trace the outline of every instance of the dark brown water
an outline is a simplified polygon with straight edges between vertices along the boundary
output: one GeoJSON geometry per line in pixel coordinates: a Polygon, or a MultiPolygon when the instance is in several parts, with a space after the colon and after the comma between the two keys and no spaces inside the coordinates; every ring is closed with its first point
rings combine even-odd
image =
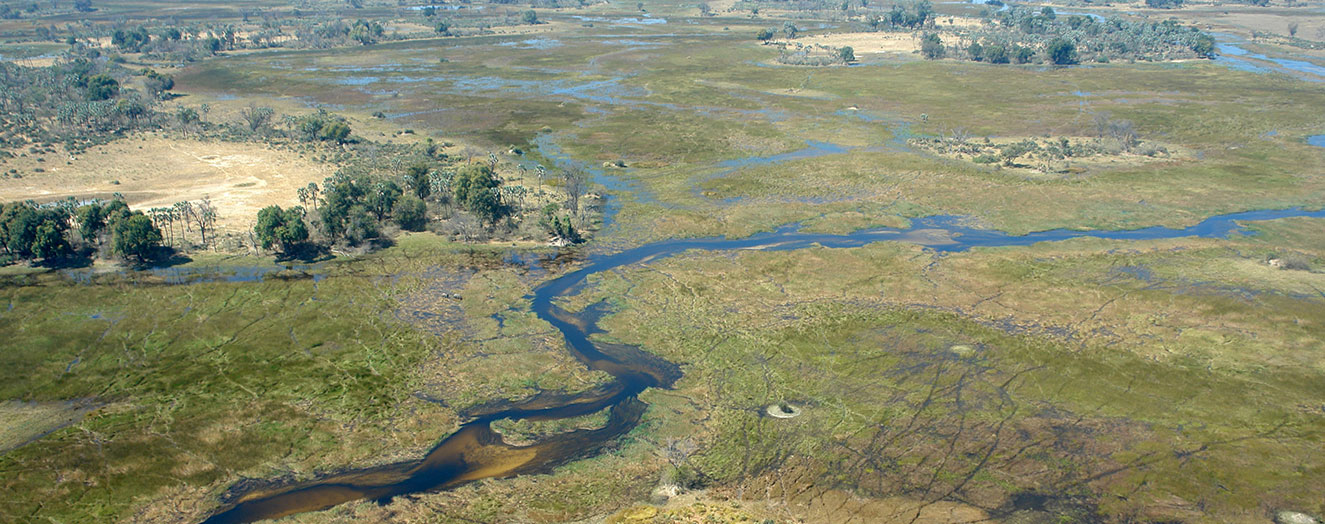
{"type": "Polygon", "coordinates": [[[956,217],[930,217],[917,220],[907,229],[880,228],[839,235],[801,233],[793,227],[740,239],[711,238],[661,241],[610,255],[595,257],[584,267],[538,286],[532,294],[532,311],[563,334],[570,352],[590,369],[603,371],[615,377],[610,384],[574,395],[545,394],[517,403],[496,403],[470,414],[476,418],[442,441],[421,460],[341,473],[304,483],[258,489],[238,497],[203,524],[244,523],[333,507],[344,502],[362,499],[384,501],[403,494],[452,488],[479,479],[542,472],[578,458],[591,455],[605,444],[635,428],[646,406],[635,395],[649,387],[669,387],[681,376],[677,366],[632,346],[591,341],[600,311],[594,308],[572,315],[554,304],[556,298],[573,295],[589,275],[633,264],[652,261],[690,250],[720,250],[743,249],[790,250],[815,246],[856,247],[879,241],[901,241],[921,244],[940,251],[962,251],[979,246],[1016,246],[1086,237],[1132,240],[1190,237],[1222,238],[1243,230],[1239,222],[1295,217],[1325,217],[1325,210],[1307,211],[1297,209],[1254,211],[1212,217],[1184,230],[1159,227],[1120,231],[1052,230],[1017,236],[966,227],[956,217]],[[489,425],[495,419],[553,420],[584,415],[610,408],[609,422],[602,428],[569,432],[526,447],[505,444],[489,425]]]}

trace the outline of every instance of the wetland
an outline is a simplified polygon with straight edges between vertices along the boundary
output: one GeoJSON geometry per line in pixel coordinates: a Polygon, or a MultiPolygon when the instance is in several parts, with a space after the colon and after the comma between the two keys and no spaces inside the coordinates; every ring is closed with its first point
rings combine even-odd
{"type": "Polygon", "coordinates": [[[1273,522],[1282,515],[1325,516],[1325,415],[1325,144],[1318,6],[1188,3],[1174,9],[1138,4],[943,2],[464,3],[249,1],[231,4],[97,1],[4,8],[0,148],[0,404],[0,521],[78,522],[1273,522]]]}

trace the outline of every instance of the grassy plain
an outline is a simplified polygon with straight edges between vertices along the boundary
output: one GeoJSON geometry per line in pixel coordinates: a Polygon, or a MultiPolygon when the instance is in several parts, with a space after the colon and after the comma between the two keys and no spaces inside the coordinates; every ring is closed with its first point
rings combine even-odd
{"type": "MultiPolygon", "coordinates": [[[[462,336],[463,314],[436,334],[406,322],[420,310],[443,316],[455,312],[413,297],[427,286],[445,285],[430,277],[443,272],[459,275],[500,264],[501,252],[455,246],[430,235],[414,235],[387,252],[348,262],[328,262],[295,279],[270,277],[260,282],[209,282],[168,286],[156,278],[131,274],[101,274],[90,284],[74,284],[54,272],[12,277],[0,291],[6,310],[0,317],[4,332],[2,397],[38,406],[80,399],[95,406],[89,414],[38,440],[0,456],[0,490],[7,494],[0,513],[4,520],[117,521],[173,522],[199,519],[214,508],[216,498],[238,479],[305,478],[317,472],[385,463],[416,456],[457,426],[457,412],[496,398],[518,398],[543,390],[577,390],[601,380],[574,364],[545,327],[536,334],[514,313],[503,328],[510,338],[495,337],[498,330],[475,319],[474,333],[489,333],[488,338],[462,336]],[[513,340],[549,339],[543,348],[513,348],[513,340]],[[469,378],[505,376],[505,383],[469,378]]],[[[500,271],[476,280],[456,278],[465,303],[484,304],[511,296],[500,271]]],[[[6,424],[24,423],[30,410],[7,409],[6,424]]],[[[195,264],[219,270],[235,260],[199,260],[195,264]]],[[[249,257],[242,263],[264,265],[249,257]]]]}

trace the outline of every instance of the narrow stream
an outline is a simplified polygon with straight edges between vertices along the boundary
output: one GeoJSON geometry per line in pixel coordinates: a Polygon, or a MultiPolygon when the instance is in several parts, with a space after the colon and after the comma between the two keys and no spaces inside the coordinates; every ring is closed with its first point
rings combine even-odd
{"type": "Polygon", "coordinates": [[[575,295],[589,276],[616,268],[654,261],[691,250],[791,250],[819,246],[834,248],[857,247],[880,241],[897,241],[921,244],[940,251],[963,251],[977,247],[1022,246],[1039,242],[1086,238],[1141,240],[1189,237],[1222,238],[1244,229],[1237,222],[1296,217],[1325,218],[1325,210],[1309,211],[1294,209],[1254,211],[1213,216],[1193,226],[1180,229],[1160,227],[1115,231],[1077,231],[1061,229],[1018,235],[963,226],[959,217],[939,216],[916,219],[910,227],[869,229],[843,235],[803,233],[796,225],[741,239],[709,238],[660,241],[613,254],[591,257],[586,266],[539,285],[532,293],[532,312],[561,332],[572,355],[589,368],[610,373],[613,383],[575,395],[543,394],[522,402],[497,405],[469,415],[476,418],[442,441],[420,460],[344,472],[312,481],[250,491],[230,502],[224,509],[205,520],[204,524],[245,523],[330,508],[346,502],[363,499],[385,502],[398,495],[453,488],[475,480],[549,471],[559,465],[594,454],[599,448],[635,428],[647,406],[635,397],[647,387],[669,388],[681,375],[679,368],[634,346],[591,341],[600,311],[593,308],[574,315],[557,306],[556,300],[575,295]],[[584,415],[609,408],[609,422],[602,428],[569,432],[526,447],[507,445],[489,424],[500,419],[554,420],[584,415]]]}

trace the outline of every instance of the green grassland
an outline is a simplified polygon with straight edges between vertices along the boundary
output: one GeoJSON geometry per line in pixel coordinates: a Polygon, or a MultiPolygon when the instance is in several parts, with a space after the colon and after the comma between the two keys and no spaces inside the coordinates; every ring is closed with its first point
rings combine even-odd
{"type": "MultiPolygon", "coordinates": [[[[3,520],[107,521],[137,516],[162,522],[195,519],[212,510],[215,497],[240,478],[299,478],[335,469],[373,465],[416,456],[457,426],[457,412],[493,399],[517,399],[542,390],[579,390],[602,380],[575,364],[549,333],[533,331],[519,314],[510,314],[500,338],[494,327],[459,313],[443,331],[434,333],[403,321],[410,309],[449,314],[445,307],[420,302],[419,295],[440,271],[459,275],[500,264],[500,253],[463,248],[416,234],[388,252],[348,262],[329,262],[309,271],[314,277],[168,285],[153,277],[105,273],[92,284],[74,284],[54,273],[14,277],[0,292],[3,303],[3,398],[32,402],[84,399],[99,406],[82,420],[0,457],[3,520]],[[550,338],[545,347],[514,346],[533,337],[550,338]],[[461,336],[460,325],[471,325],[476,338],[461,336]],[[503,376],[497,383],[475,377],[503,376]]],[[[457,280],[468,314],[487,315],[492,303],[515,300],[524,292],[501,271],[457,280]]],[[[226,260],[208,260],[205,265],[223,275],[226,260]]]]}
{"type": "MultiPolygon", "coordinates": [[[[1321,274],[1275,270],[1224,277],[1221,269],[1248,261],[1263,238],[1232,243],[1176,242],[1155,245],[1085,242],[934,256],[916,247],[882,244],[858,249],[684,256],[604,279],[582,301],[612,300],[621,311],[602,323],[614,340],[644,344],[687,369],[678,390],[695,405],[694,426],[678,433],[706,438],[694,466],[717,483],[748,482],[793,457],[813,457],[822,482],[878,496],[901,492],[936,498],[946,495],[987,508],[1005,508],[1009,495],[1029,491],[1064,496],[1085,495],[1106,518],[1257,521],[1265,507],[1288,505],[1318,512],[1325,467],[1319,452],[1319,339],[1321,294],[1295,295],[1293,289],[1325,286],[1321,274]],[[805,407],[806,415],[787,421],[760,416],[761,407],[784,401],[805,407]],[[1116,269],[1141,266],[1155,268],[1151,282],[1118,277],[1116,269]]],[[[1289,229],[1319,233],[1320,220],[1289,229]]]]}

